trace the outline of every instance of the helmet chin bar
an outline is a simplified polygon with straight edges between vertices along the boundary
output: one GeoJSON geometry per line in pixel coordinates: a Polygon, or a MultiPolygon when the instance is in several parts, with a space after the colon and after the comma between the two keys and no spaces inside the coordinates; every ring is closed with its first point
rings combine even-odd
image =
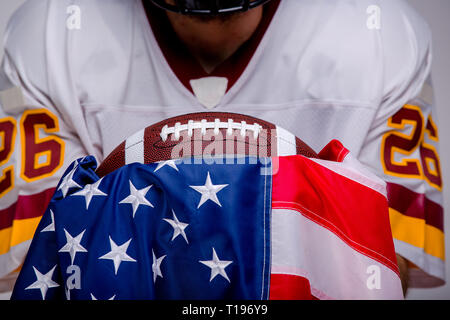
{"type": "Polygon", "coordinates": [[[228,13],[247,11],[248,10],[264,4],[271,0],[199,0],[174,0],[175,5],[166,3],[166,0],[149,0],[154,4],[159,7],[166,10],[178,13],[190,15],[218,15],[228,13]]]}

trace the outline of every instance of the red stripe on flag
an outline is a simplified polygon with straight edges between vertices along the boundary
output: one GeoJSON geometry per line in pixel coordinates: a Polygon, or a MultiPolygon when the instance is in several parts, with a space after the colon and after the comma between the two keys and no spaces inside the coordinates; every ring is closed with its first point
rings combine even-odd
{"type": "Polygon", "coordinates": [[[389,206],[399,212],[407,216],[425,220],[426,224],[435,227],[444,232],[444,214],[442,206],[430,200],[423,194],[414,192],[400,185],[391,183],[387,183],[387,190],[389,206]]]}
{"type": "Polygon", "coordinates": [[[272,207],[279,209],[291,209],[300,213],[309,219],[323,226],[335,234],[355,250],[379,262],[384,264],[398,274],[398,270],[389,219],[387,200],[383,195],[350,179],[344,177],[302,156],[279,157],[279,166],[278,171],[273,178],[272,207]]]}
{"type": "Polygon", "coordinates": [[[43,215],[55,191],[55,187],[44,191],[40,193],[31,195],[23,195],[19,196],[17,201],[9,207],[5,209],[0,210],[0,230],[11,227],[14,220],[19,220],[38,217],[43,215]]]}
{"type": "Polygon", "coordinates": [[[272,274],[270,282],[270,300],[317,300],[317,298],[312,295],[309,281],[305,278],[300,276],[285,274],[272,274]]]}
{"type": "Polygon", "coordinates": [[[319,154],[318,154],[320,159],[325,160],[331,161],[340,162],[344,161],[345,157],[349,154],[349,150],[344,147],[340,141],[336,140],[332,140],[321,150],[319,154]]]}

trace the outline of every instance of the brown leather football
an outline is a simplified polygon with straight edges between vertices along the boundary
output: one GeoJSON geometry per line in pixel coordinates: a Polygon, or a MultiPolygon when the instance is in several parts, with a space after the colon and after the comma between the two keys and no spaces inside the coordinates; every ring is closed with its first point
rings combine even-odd
{"type": "Polygon", "coordinates": [[[150,163],[188,157],[246,156],[265,157],[288,155],[302,155],[308,157],[317,157],[316,153],[308,145],[288,131],[266,121],[242,114],[215,112],[202,112],[182,115],[170,118],[149,126],[126,139],[109,154],[95,172],[101,177],[127,164],[136,162],[141,163],[150,163]]]}

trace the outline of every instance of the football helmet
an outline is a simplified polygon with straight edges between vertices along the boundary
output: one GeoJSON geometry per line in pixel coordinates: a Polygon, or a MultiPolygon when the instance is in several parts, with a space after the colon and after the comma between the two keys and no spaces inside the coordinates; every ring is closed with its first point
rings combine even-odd
{"type": "Polygon", "coordinates": [[[216,15],[235,12],[244,11],[251,9],[264,4],[272,0],[174,0],[174,4],[169,4],[164,0],[149,0],[157,6],[166,10],[183,14],[204,15],[216,15]]]}

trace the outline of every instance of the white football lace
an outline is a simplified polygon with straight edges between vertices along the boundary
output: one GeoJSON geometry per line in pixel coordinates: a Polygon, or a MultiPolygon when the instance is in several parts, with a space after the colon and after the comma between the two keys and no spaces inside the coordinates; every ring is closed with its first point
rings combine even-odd
{"type": "Polygon", "coordinates": [[[200,129],[202,135],[205,135],[207,129],[214,129],[214,133],[215,135],[219,134],[219,129],[227,129],[227,135],[229,136],[233,134],[233,130],[239,130],[242,137],[246,136],[247,131],[253,131],[253,138],[257,139],[262,129],[262,126],[256,123],[249,125],[244,121],[238,122],[234,122],[233,119],[228,119],[228,122],[221,122],[220,119],[217,119],[213,122],[209,122],[204,119],[199,122],[194,122],[193,120],[189,120],[187,124],[182,124],[178,122],[172,127],[165,125],[162,129],[160,135],[163,141],[166,141],[169,135],[173,134],[175,140],[179,140],[181,131],[187,131],[190,138],[193,134],[193,130],[200,129]]]}

